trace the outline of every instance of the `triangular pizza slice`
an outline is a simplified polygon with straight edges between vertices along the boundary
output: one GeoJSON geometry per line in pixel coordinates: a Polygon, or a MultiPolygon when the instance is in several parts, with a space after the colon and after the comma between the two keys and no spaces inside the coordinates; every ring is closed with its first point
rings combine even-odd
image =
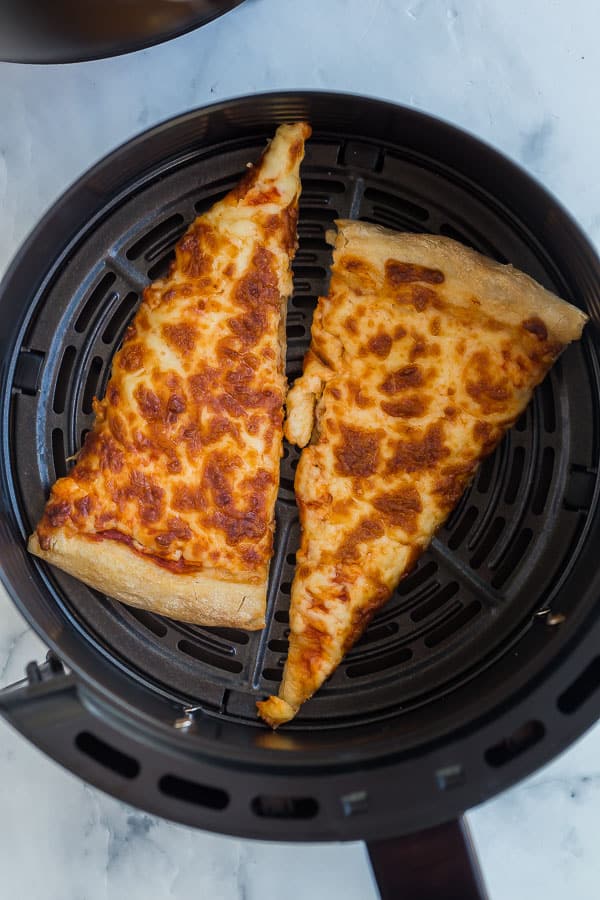
{"type": "Polygon", "coordinates": [[[302,533],[291,597],[289,652],[278,697],[259,703],[259,713],[273,728],[291,719],[332,672],[432,539],[472,479],[480,460],[492,451],[526,407],[534,390],[568,342],[580,337],[586,316],[510,266],[502,266],[445,237],[402,234],[364,223],[340,221],[338,227],[329,295],[319,300],[312,326],[312,341],[301,376],[288,395],[287,439],[303,447],[295,483],[302,533]]]}
{"type": "Polygon", "coordinates": [[[198,624],[261,628],[264,624],[265,600],[274,526],[274,507],[278,489],[285,387],[285,310],[292,287],[291,263],[297,245],[296,227],[300,190],[299,169],[310,127],[302,123],[281,126],[261,159],[231,193],[194,221],[176,247],[176,258],[168,276],[150,285],[115,358],[104,398],[94,403],[95,422],[70,473],[53,486],[45,511],[28,545],[32,553],[125,603],[198,624]]]}

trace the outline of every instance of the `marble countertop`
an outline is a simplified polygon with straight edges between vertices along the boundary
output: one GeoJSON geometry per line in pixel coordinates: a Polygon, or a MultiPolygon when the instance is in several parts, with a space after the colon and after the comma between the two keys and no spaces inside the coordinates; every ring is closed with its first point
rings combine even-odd
{"type": "MultiPolygon", "coordinates": [[[[168,44],[125,57],[68,66],[41,67],[0,64],[0,274],[36,220],[69,183],[107,151],[153,123],[207,102],[262,90],[320,88],[352,91],[410,104],[470,129],[525,166],[561,199],[596,243],[600,243],[600,210],[597,169],[600,128],[596,97],[600,76],[597,35],[600,29],[600,7],[592,0],[378,0],[249,0],[227,16],[168,44]]],[[[0,834],[1,897],[29,900],[145,900],[149,899],[274,900],[284,892],[287,900],[373,900],[377,897],[362,844],[319,846],[247,842],[194,831],[140,813],[87,786],[49,760],[0,721],[0,784],[3,812],[0,834]]],[[[492,900],[529,898],[591,900],[600,896],[600,856],[596,847],[600,823],[600,729],[598,725],[559,759],[522,784],[468,814],[492,900]]],[[[44,648],[5,597],[0,598],[0,685],[19,679],[28,660],[42,658],[44,648]]]]}

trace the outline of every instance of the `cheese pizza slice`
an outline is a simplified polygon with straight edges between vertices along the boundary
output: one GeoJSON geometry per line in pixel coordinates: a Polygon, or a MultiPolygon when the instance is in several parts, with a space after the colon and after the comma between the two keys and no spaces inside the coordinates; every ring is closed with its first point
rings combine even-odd
{"type": "Polygon", "coordinates": [[[261,717],[273,727],[290,720],[332,672],[432,539],[472,479],[480,460],[494,449],[528,404],[534,389],[569,342],[580,337],[587,316],[512,267],[500,265],[451,240],[435,236],[397,233],[360,222],[340,221],[338,227],[329,295],[319,300],[312,326],[312,340],[302,375],[288,395],[287,439],[303,447],[295,482],[302,534],[291,598],[289,651],[279,695],[258,704],[261,717]]]}
{"type": "Polygon", "coordinates": [[[263,628],[269,563],[272,555],[275,502],[278,488],[285,386],[285,310],[292,287],[291,263],[297,245],[296,228],[300,190],[299,169],[310,127],[301,123],[281,126],[262,157],[232,192],[193,222],[179,243],[169,276],[150,285],[114,359],[104,398],[94,403],[95,422],[70,473],[53,486],[43,516],[29,542],[30,551],[95,588],[126,603],[192,623],[263,628]]]}

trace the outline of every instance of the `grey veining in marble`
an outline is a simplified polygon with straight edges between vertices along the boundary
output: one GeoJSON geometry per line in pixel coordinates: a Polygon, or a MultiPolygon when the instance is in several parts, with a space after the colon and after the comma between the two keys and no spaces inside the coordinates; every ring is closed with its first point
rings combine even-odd
{"type": "MultiPolygon", "coordinates": [[[[326,0],[249,0],[229,15],[165,45],[124,57],[69,66],[34,67],[0,63],[0,274],[35,221],[69,183],[111,148],[158,121],[208,102],[251,92],[290,88],[316,88],[352,91],[416,106],[473,131],[522,164],[560,198],[596,242],[600,242],[600,210],[597,167],[600,127],[598,108],[600,7],[592,0],[326,0]]],[[[283,896],[288,900],[372,900],[376,897],[363,845],[316,847],[246,842],[189,830],[137,812],[87,786],[52,763],[0,721],[0,782],[3,814],[0,821],[0,897],[24,900],[154,900],[274,900],[283,896]]],[[[521,785],[472,812],[469,817],[492,900],[596,900],[600,895],[600,727],[596,727],[565,755],[521,785]]],[[[0,596],[0,683],[20,679],[26,661],[42,657],[43,647],[6,598],[0,596]]]]}

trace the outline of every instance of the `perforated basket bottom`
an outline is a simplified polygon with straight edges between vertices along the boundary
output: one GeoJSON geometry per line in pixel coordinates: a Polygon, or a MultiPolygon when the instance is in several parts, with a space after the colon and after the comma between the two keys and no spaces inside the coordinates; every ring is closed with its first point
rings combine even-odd
{"type": "MultiPolygon", "coordinates": [[[[318,695],[307,704],[290,728],[337,728],[375,721],[438,698],[506,653],[534,612],[548,604],[565,578],[585,522],[593,486],[590,471],[597,451],[591,423],[598,419],[591,346],[586,341],[569,349],[537,392],[530,407],[493,456],[486,460],[469,490],[421,560],[318,695]]],[[[186,155],[145,176],[80,243],[42,296],[22,343],[15,380],[12,444],[23,524],[29,531],[38,519],[50,484],[68,470],[66,460],[76,451],[92,421],[92,399],[107,383],[111,360],[147,282],[166,273],[177,240],[194,217],[224,195],[263,148],[262,135],[186,155]]],[[[401,230],[426,231],[451,236],[499,260],[509,260],[560,293],[553,266],[535,242],[496,203],[416,154],[362,140],[333,138],[317,131],[309,145],[304,165],[298,251],[294,265],[295,291],[288,313],[288,374],[291,380],[300,373],[316,298],[326,291],[330,253],[324,233],[337,217],[359,218],[401,230]]],[[[244,723],[256,724],[255,700],[277,690],[287,650],[289,598],[299,531],[292,484],[299,452],[286,445],[277,510],[276,552],[272,565],[266,630],[259,633],[189,626],[120,605],[57,571],[47,569],[48,583],[57,603],[79,626],[82,634],[136,678],[162,693],[244,723]]]]}

